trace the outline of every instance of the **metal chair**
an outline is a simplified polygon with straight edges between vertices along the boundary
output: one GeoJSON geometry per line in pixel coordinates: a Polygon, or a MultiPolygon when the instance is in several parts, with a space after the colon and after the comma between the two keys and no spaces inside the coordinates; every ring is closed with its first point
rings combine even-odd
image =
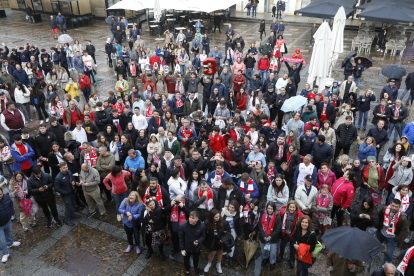
{"type": "Polygon", "coordinates": [[[400,55],[402,58],[402,55],[405,49],[406,49],[405,40],[399,40],[395,45],[394,49],[394,53],[392,54],[395,56],[398,50],[399,52],[400,50],[400,55]]]}
{"type": "Polygon", "coordinates": [[[359,39],[360,39],[359,37],[355,37],[352,41],[351,47],[351,51],[355,50],[353,49],[358,49],[361,45],[361,43],[359,39]]]}
{"type": "Polygon", "coordinates": [[[390,55],[392,56],[394,51],[395,45],[395,41],[394,39],[390,39],[387,43],[386,41],[384,53],[384,57],[389,50],[391,51],[390,55]]]}

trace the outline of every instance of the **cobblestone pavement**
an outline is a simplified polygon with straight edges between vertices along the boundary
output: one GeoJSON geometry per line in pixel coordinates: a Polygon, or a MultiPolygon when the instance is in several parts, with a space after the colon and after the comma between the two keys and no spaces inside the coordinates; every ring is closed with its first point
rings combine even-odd
{"type": "MultiPolygon", "coordinates": [[[[37,215],[37,226],[24,233],[21,226],[17,221],[12,224],[15,239],[22,242],[22,246],[11,250],[10,260],[5,264],[0,264],[0,274],[5,275],[110,275],[183,275],[183,257],[179,254],[161,263],[157,254],[149,261],[144,258],[146,250],[140,255],[123,252],[127,245],[122,223],[116,221],[115,203],[107,208],[108,215],[103,222],[95,218],[86,218],[87,209],[82,211],[82,218],[75,220],[76,226],[69,226],[46,228],[46,221],[41,211],[37,215]]],[[[38,47],[47,49],[57,44],[47,23],[47,16],[43,16],[44,23],[32,24],[25,21],[25,13],[6,9],[7,17],[0,19],[0,43],[5,42],[10,48],[30,42],[38,47]]],[[[87,40],[91,40],[96,48],[98,86],[92,86],[92,91],[97,93],[100,98],[106,98],[109,91],[114,90],[115,74],[108,66],[104,49],[105,40],[110,34],[108,25],[102,21],[96,21],[94,25],[67,31],[75,39],[79,39],[84,48],[87,40]]],[[[412,46],[408,46],[402,58],[381,55],[375,51],[368,55],[374,63],[374,67],[367,69],[363,75],[358,93],[372,87],[378,97],[382,87],[386,84],[386,77],[381,75],[382,68],[394,64],[400,65],[410,72],[414,71],[412,46]]],[[[295,275],[294,271],[288,268],[287,260],[277,266],[275,273],[268,271],[269,267],[260,268],[260,255],[258,251],[246,269],[243,261],[242,243],[239,239],[235,254],[236,267],[230,269],[223,258],[223,275],[295,275]]],[[[289,53],[293,53],[297,47],[301,48],[304,59],[309,63],[312,52],[309,43],[310,31],[309,27],[288,22],[284,34],[289,53]]],[[[260,43],[258,30],[259,22],[255,23],[238,21],[231,22],[236,32],[240,32],[247,45],[253,42],[260,43]]],[[[323,250],[310,271],[312,275],[329,276],[325,263],[327,250],[323,250]]],[[[222,26],[222,33],[209,34],[211,46],[218,45],[220,50],[224,52],[225,29],[228,26],[222,26]]],[[[350,53],[351,40],[357,32],[345,30],[344,53],[339,56],[339,61],[350,53]]],[[[148,47],[154,48],[157,43],[164,42],[155,40],[156,36],[152,35],[144,28],[141,35],[148,47]]],[[[338,63],[333,72],[333,78],[343,80],[343,71],[338,63]]],[[[303,88],[307,78],[308,66],[301,71],[302,80],[299,91],[303,88]]],[[[26,124],[32,134],[36,133],[39,120],[26,124]]],[[[377,268],[384,262],[381,254],[372,264],[371,269],[377,268]]],[[[203,249],[200,267],[205,266],[208,253],[203,249]]],[[[59,214],[63,216],[64,207],[62,201],[57,197],[59,214]]],[[[354,159],[358,153],[357,147],[353,146],[350,155],[354,159]]],[[[408,245],[397,246],[395,256],[408,245]]],[[[214,264],[208,275],[217,275],[214,264]]],[[[280,74],[287,72],[286,67],[282,66],[280,74]]],[[[165,250],[167,257],[171,246],[166,246],[165,250]]],[[[409,121],[413,120],[414,112],[410,112],[409,121]]],[[[402,82],[400,94],[405,87],[404,80],[402,82]]],[[[365,136],[364,131],[358,131],[361,137],[365,136]]],[[[373,119],[370,113],[369,122],[373,119]]],[[[269,28],[271,22],[267,22],[269,28]]]]}

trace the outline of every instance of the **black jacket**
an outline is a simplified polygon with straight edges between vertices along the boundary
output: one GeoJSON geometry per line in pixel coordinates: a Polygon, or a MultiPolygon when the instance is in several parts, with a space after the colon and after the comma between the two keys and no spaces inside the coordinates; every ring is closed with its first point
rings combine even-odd
{"type": "Polygon", "coordinates": [[[84,122],[82,126],[85,130],[87,135],[87,139],[89,143],[90,142],[97,140],[97,136],[99,132],[99,130],[96,125],[92,122],[90,121],[88,125],[87,126],[84,122]],[[91,131],[92,133],[90,134],[86,131],[91,131]]]}
{"type": "Polygon", "coordinates": [[[202,147],[198,147],[200,148],[198,150],[200,154],[200,158],[202,158],[204,162],[205,169],[209,169],[210,167],[210,160],[213,156],[213,152],[209,146],[205,153],[202,147]]]}
{"type": "Polygon", "coordinates": [[[383,120],[386,124],[386,126],[391,115],[391,113],[390,109],[387,104],[384,109],[384,115],[386,115],[386,117],[381,117],[376,115],[379,113],[381,113],[381,104],[377,105],[376,105],[373,110],[373,115],[372,123],[373,125],[377,125],[377,124],[380,119],[383,120]]]}
{"type": "Polygon", "coordinates": [[[187,252],[200,252],[201,246],[204,241],[206,237],[206,231],[204,223],[199,220],[194,226],[192,225],[187,221],[182,224],[179,229],[179,238],[180,250],[184,250],[187,252]],[[195,246],[193,242],[197,240],[198,242],[198,246],[195,246]]]}
{"type": "MultiPolygon", "coordinates": [[[[95,51],[95,46],[91,44],[92,45],[87,44],[86,46],[86,50],[89,56],[90,54],[91,56],[94,55],[96,50],[95,51]]],[[[105,47],[106,49],[106,44],[105,47]]]]}
{"type": "MultiPolygon", "coordinates": [[[[28,144],[34,151],[35,147],[35,142],[34,137],[29,136],[28,139],[22,139],[23,142],[28,144]]],[[[34,161],[37,159],[36,152],[32,158],[33,162],[34,161]]]]}
{"type": "Polygon", "coordinates": [[[139,136],[138,136],[135,143],[135,149],[136,149],[140,150],[141,154],[145,156],[147,156],[147,147],[149,142],[149,138],[146,136],[143,138],[142,138],[139,136]]]}
{"type": "Polygon", "coordinates": [[[5,225],[10,221],[12,217],[15,213],[13,206],[13,202],[9,196],[10,195],[5,194],[0,202],[0,227],[4,226],[5,225]]]}
{"type": "MultiPolygon", "coordinates": [[[[270,235],[271,238],[270,243],[277,243],[279,242],[281,229],[282,227],[281,218],[278,213],[276,216],[273,231],[270,235]]],[[[262,217],[260,217],[260,220],[258,224],[259,236],[259,238],[260,242],[265,244],[267,243],[265,240],[266,236],[264,230],[263,231],[263,226],[261,221],[262,217]]],[[[270,220],[267,221],[270,223],[270,220]]]]}
{"type": "Polygon", "coordinates": [[[74,190],[72,186],[71,181],[74,181],[74,178],[71,172],[69,171],[65,174],[64,174],[61,172],[59,172],[55,179],[54,186],[55,191],[60,193],[63,196],[68,196],[74,194],[74,190]]]}
{"type": "Polygon", "coordinates": [[[122,30],[118,30],[118,29],[114,32],[114,36],[117,42],[118,41],[120,44],[122,40],[122,34],[123,36],[122,30]]]}
{"type": "Polygon", "coordinates": [[[206,235],[203,244],[205,246],[209,249],[211,249],[213,245],[215,230],[217,230],[217,234],[219,241],[225,232],[231,232],[230,226],[229,225],[227,221],[224,221],[224,223],[223,227],[219,228],[220,227],[216,227],[216,229],[207,229],[206,227],[206,235]]]}
{"type": "Polygon", "coordinates": [[[188,180],[190,176],[195,169],[196,169],[199,171],[203,170],[203,175],[205,174],[206,170],[205,168],[204,170],[204,162],[201,156],[197,161],[194,161],[192,157],[190,157],[190,158],[189,158],[185,160],[185,164],[187,168],[186,175],[187,173],[186,177],[188,180]]]}
{"type": "Polygon", "coordinates": [[[52,177],[48,174],[43,172],[40,178],[38,179],[32,174],[27,180],[29,194],[33,195],[35,199],[37,202],[41,202],[49,200],[53,197],[55,196],[53,192],[53,186],[54,186],[52,177]],[[42,192],[38,189],[43,187],[47,184],[48,188],[42,192]]]}
{"type": "Polygon", "coordinates": [[[279,151],[280,145],[278,145],[277,140],[271,143],[266,151],[266,156],[267,160],[271,160],[275,162],[277,166],[278,164],[279,166],[282,162],[286,161],[286,159],[288,147],[285,142],[284,147],[284,151],[283,156],[280,160],[276,160],[275,158],[277,155],[279,151]]]}
{"type": "Polygon", "coordinates": [[[209,134],[211,133],[214,126],[215,126],[214,120],[213,118],[210,124],[207,119],[202,125],[202,128],[206,129],[207,133],[207,135],[211,135],[209,134]]]}
{"type": "Polygon", "coordinates": [[[290,175],[294,175],[295,171],[297,166],[300,165],[301,161],[300,157],[298,153],[292,155],[289,162],[289,167],[287,171],[287,174],[290,175]]]}
{"type": "MultiPolygon", "coordinates": [[[[59,162],[57,157],[56,154],[53,153],[49,153],[47,157],[48,159],[48,163],[51,168],[51,174],[53,178],[54,178],[58,175],[60,171],[59,166],[59,162]]],[[[62,157],[63,157],[65,153],[62,147],[60,151],[62,157]]]]}
{"type": "Polygon", "coordinates": [[[61,149],[65,148],[65,143],[64,136],[67,130],[66,127],[65,127],[58,122],[57,121],[57,125],[55,126],[50,125],[48,129],[47,128],[47,132],[53,133],[57,139],[61,149]]]}
{"type": "Polygon", "coordinates": [[[407,88],[413,90],[414,88],[414,72],[410,73],[409,72],[408,76],[407,76],[405,81],[406,85],[407,88]]]}
{"type": "Polygon", "coordinates": [[[339,143],[343,146],[348,146],[352,144],[357,138],[357,130],[355,126],[351,123],[348,127],[345,123],[339,125],[335,132],[336,133],[337,143],[339,143]]]}
{"type": "Polygon", "coordinates": [[[132,147],[128,142],[124,144],[123,143],[120,150],[119,151],[119,157],[122,165],[125,161],[128,156],[128,151],[133,148],[132,147]]]}
{"type": "Polygon", "coordinates": [[[308,154],[312,154],[313,147],[316,141],[316,137],[315,135],[309,138],[306,134],[302,134],[299,138],[300,148],[300,155],[304,156],[308,154]]]}
{"type": "MultiPolygon", "coordinates": [[[[207,141],[209,140],[209,136],[207,135],[201,135],[201,134],[195,138],[196,146],[198,148],[200,148],[202,146],[202,142],[203,140],[207,141]]],[[[201,151],[200,154],[202,154],[201,151]]]]}
{"type": "MultiPolygon", "coordinates": [[[[286,100],[290,98],[291,97],[292,97],[288,92],[287,94],[287,90],[286,88],[286,93],[284,95],[280,94],[277,94],[276,100],[275,103],[277,107],[281,108],[285,101],[286,100]]],[[[293,92],[296,93],[296,91],[293,92]]]]}
{"type": "Polygon", "coordinates": [[[287,83],[285,88],[286,90],[286,94],[287,94],[291,97],[297,96],[296,95],[296,89],[297,91],[295,83],[292,82],[292,84],[287,83]]]}
{"type": "Polygon", "coordinates": [[[205,82],[204,81],[204,77],[202,78],[200,78],[200,84],[202,84],[203,88],[203,98],[207,98],[206,99],[210,98],[211,92],[211,88],[213,84],[213,83],[210,78],[210,82],[209,83],[205,82]]]}
{"type": "Polygon", "coordinates": [[[382,146],[389,140],[388,138],[388,134],[386,130],[384,128],[380,131],[377,126],[375,126],[368,131],[367,136],[370,136],[374,138],[376,142],[377,145],[381,145],[382,146]]]}
{"type": "Polygon", "coordinates": [[[362,211],[360,211],[360,207],[363,203],[361,201],[361,204],[357,204],[354,208],[351,213],[351,227],[356,227],[363,231],[366,231],[367,227],[374,227],[378,222],[377,223],[378,217],[378,212],[376,208],[375,209],[374,207],[372,211],[367,211],[362,205],[362,211]],[[370,219],[360,217],[361,214],[368,214],[370,217],[370,219]]]}
{"type": "Polygon", "coordinates": [[[105,46],[105,53],[108,55],[110,55],[112,51],[113,47],[114,46],[110,43],[106,43],[105,46]]]}
{"type": "Polygon", "coordinates": [[[58,28],[56,19],[55,18],[53,19],[49,19],[49,24],[51,28],[51,29],[55,29],[58,28]]]}
{"type": "Polygon", "coordinates": [[[130,131],[127,127],[124,131],[124,134],[128,134],[130,136],[134,146],[139,135],[137,130],[133,127],[130,131]]]}
{"type": "Polygon", "coordinates": [[[352,75],[353,73],[353,67],[352,63],[348,61],[345,65],[344,70],[344,75],[352,75]]]}
{"type": "MultiPolygon", "coordinates": [[[[277,93],[275,92],[269,93],[267,90],[267,85],[266,87],[266,91],[268,92],[264,93],[263,98],[267,98],[268,99],[268,103],[269,109],[271,109],[270,107],[272,104],[274,109],[276,106],[275,107],[277,97],[277,93]]],[[[266,81],[268,81],[267,79],[266,81]]],[[[263,91],[265,91],[264,89],[263,91]]]]}
{"type": "Polygon", "coordinates": [[[109,113],[104,109],[101,111],[95,111],[94,117],[95,119],[95,123],[97,127],[100,132],[105,132],[105,126],[109,123],[110,117],[109,113]]]}
{"type": "Polygon", "coordinates": [[[396,105],[393,105],[390,109],[390,123],[394,123],[393,124],[404,122],[403,121],[408,115],[407,108],[402,105],[401,105],[398,118],[399,119],[395,120],[393,118],[395,113],[396,107],[396,105]]]}
{"type": "Polygon", "coordinates": [[[257,60],[253,57],[250,57],[248,56],[244,59],[244,63],[247,69],[249,68],[251,68],[249,69],[254,68],[256,61],[257,60]]]}
{"type": "Polygon", "coordinates": [[[35,137],[35,145],[34,152],[35,150],[37,156],[39,157],[41,156],[46,158],[50,151],[50,147],[52,142],[57,140],[56,136],[53,133],[45,131],[47,132],[45,134],[41,134],[40,131],[35,137]]]}
{"type": "Polygon", "coordinates": [[[120,74],[124,76],[124,78],[125,78],[127,74],[127,70],[124,64],[119,65],[121,66],[115,65],[117,66],[113,69],[116,71],[117,75],[121,75],[120,74]]]}
{"type": "Polygon", "coordinates": [[[132,118],[133,114],[134,113],[130,112],[127,114],[124,113],[126,112],[122,112],[122,114],[120,116],[120,125],[122,130],[125,130],[129,122],[132,122],[132,118]]]}
{"type": "Polygon", "coordinates": [[[288,70],[288,77],[292,77],[294,80],[294,82],[296,85],[301,81],[300,76],[300,72],[302,67],[302,63],[294,70],[289,64],[289,63],[285,61],[285,64],[288,70]]]}
{"type": "MultiPolygon", "coordinates": [[[[142,210],[140,218],[140,222],[144,225],[142,225],[144,230],[149,223],[151,226],[152,231],[155,232],[164,229],[163,216],[162,218],[163,212],[161,208],[157,202],[156,201],[156,205],[155,209],[148,213],[143,210],[142,210]],[[151,219],[154,223],[149,222],[151,219]]],[[[162,203],[165,205],[165,202],[162,203]]]]}
{"type": "Polygon", "coordinates": [[[242,51],[244,49],[245,45],[244,39],[240,36],[239,38],[235,37],[237,38],[233,38],[233,44],[235,48],[237,47],[237,43],[240,43],[242,51]]]}
{"type": "Polygon", "coordinates": [[[75,159],[79,160],[80,158],[80,152],[81,152],[79,148],[81,145],[81,143],[75,140],[65,141],[65,148],[67,148],[69,152],[71,152],[74,156],[75,159]]]}
{"type": "MultiPolygon", "coordinates": [[[[238,185],[234,184],[234,186],[233,190],[230,194],[229,199],[229,201],[234,200],[236,200],[239,204],[241,206],[245,206],[245,199],[244,199],[242,190],[240,189],[238,185]]],[[[218,202],[219,206],[216,206],[218,210],[222,211],[221,210],[225,207],[225,202],[227,194],[227,192],[222,186],[219,188],[218,195],[218,202]]]]}
{"type": "MultiPolygon", "coordinates": [[[[328,102],[326,109],[326,115],[328,119],[331,123],[333,125],[335,121],[335,107],[333,104],[329,103],[328,102]]],[[[320,102],[316,104],[317,114],[319,121],[324,107],[324,103],[325,102],[321,101],[320,102]]]]}
{"type": "Polygon", "coordinates": [[[321,163],[325,162],[329,164],[333,156],[333,152],[331,146],[325,142],[324,142],[322,146],[319,144],[315,142],[312,151],[313,160],[313,164],[318,168],[319,168],[321,163]]]}
{"type": "Polygon", "coordinates": [[[312,252],[316,249],[315,248],[317,240],[316,233],[313,231],[307,231],[302,237],[302,229],[301,225],[297,225],[295,228],[295,231],[292,236],[291,240],[293,243],[298,245],[302,243],[305,244],[310,245],[310,247],[309,251],[312,252]]]}

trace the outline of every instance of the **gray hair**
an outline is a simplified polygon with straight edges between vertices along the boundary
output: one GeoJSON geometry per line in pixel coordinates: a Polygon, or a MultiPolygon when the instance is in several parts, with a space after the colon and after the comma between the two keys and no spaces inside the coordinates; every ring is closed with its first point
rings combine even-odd
{"type": "Polygon", "coordinates": [[[82,167],[89,169],[90,168],[89,164],[85,163],[84,164],[83,162],[82,167]]]}
{"type": "Polygon", "coordinates": [[[190,122],[190,120],[188,119],[184,119],[185,122],[190,122]]]}
{"type": "Polygon", "coordinates": [[[107,152],[107,147],[103,146],[100,146],[99,149],[105,151],[103,152],[107,152]]]}
{"type": "Polygon", "coordinates": [[[312,162],[313,158],[314,157],[310,154],[308,154],[304,156],[309,158],[308,159],[312,162]]]}
{"type": "Polygon", "coordinates": [[[150,177],[150,181],[156,181],[154,182],[158,183],[158,178],[154,177],[150,177]]]}
{"type": "Polygon", "coordinates": [[[384,272],[387,268],[387,267],[392,269],[393,273],[395,273],[396,269],[396,267],[391,263],[385,263],[384,266],[384,272]]]}
{"type": "Polygon", "coordinates": [[[69,103],[72,103],[76,105],[75,101],[74,100],[70,100],[69,103]]]}

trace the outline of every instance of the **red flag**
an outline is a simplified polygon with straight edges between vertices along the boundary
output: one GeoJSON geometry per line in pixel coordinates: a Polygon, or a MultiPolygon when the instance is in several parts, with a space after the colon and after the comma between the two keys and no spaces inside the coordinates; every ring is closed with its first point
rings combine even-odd
{"type": "Polygon", "coordinates": [[[371,197],[373,201],[373,202],[375,205],[379,205],[380,204],[382,199],[380,194],[373,188],[371,187],[370,189],[371,197]]]}

